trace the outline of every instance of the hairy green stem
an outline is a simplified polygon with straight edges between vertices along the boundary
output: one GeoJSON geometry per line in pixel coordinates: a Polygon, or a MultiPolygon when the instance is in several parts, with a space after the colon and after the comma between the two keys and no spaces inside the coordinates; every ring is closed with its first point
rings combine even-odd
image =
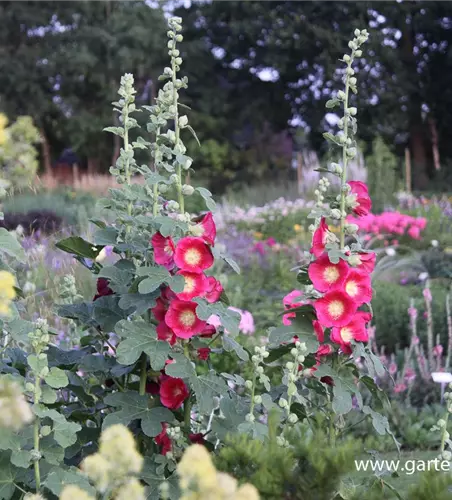
{"type": "MultiPolygon", "coordinates": [[[[153,215],[155,218],[158,214],[158,182],[155,182],[153,186],[153,215]]],[[[156,141],[155,146],[157,152],[158,149],[158,138],[160,134],[160,127],[158,127],[156,131],[156,141]]],[[[155,161],[154,162],[154,172],[158,172],[157,165],[155,161]]],[[[157,156],[156,153],[155,156],[157,156]]]]}
{"type": "Polygon", "coordinates": [[[256,380],[256,374],[254,371],[252,383],[251,398],[250,410],[249,413],[253,415],[255,403],[254,398],[255,398],[256,380]]]}
{"type": "MultiPolygon", "coordinates": [[[[347,167],[348,161],[347,152],[348,144],[347,146],[348,132],[348,104],[350,85],[349,81],[350,77],[346,69],[345,88],[345,95],[343,107],[344,107],[344,135],[345,141],[342,146],[343,152],[341,182],[341,189],[340,210],[341,214],[340,227],[340,248],[343,249],[345,244],[345,209],[346,193],[343,189],[347,180],[347,167]]],[[[350,61],[347,66],[347,69],[351,67],[354,56],[354,52],[353,50],[350,61]]]]}
{"type": "Polygon", "coordinates": [[[140,375],[139,394],[141,395],[145,395],[147,378],[147,356],[144,352],[141,354],[140,361],[140,375]]]}
{"type": "MultiPolygon", "coordinates": [[[[173,95],[174,116],[175,138],[175,146],[177,147],[180,137],[179,115],[178,108],[178,98],[176,84],[176,65],[175,58],[173,55],[171,60],[172,68],[172,73],[173,95]]],[[[177,168],[177,174],[178,178],[177,185],[177,191],[178,201],[180,209],[180,213],[183,214],[185,213],[184,202],[184,197],[182,191],[182,168],[179,162],[177,168]]],[[[173,42],[173,50],[177,49],[176,48],[176,40],[174,37],[173,42]]]]}
{"type": "MultiPolygon", "coordinates": [[[[39,417],[35,416],[34,429],[33,434],[35,458],[34,464],[34,468],[36,488],[37,493],[41,488],[41,481],[39,460],[40,448],[40,421],[39,417]]],[[[34,403],[35,405],[39,404],[39,397],[38,395],[40,391],[40,380],[39,376],[35,373],[34,399],[34,403]]]]}
{"type": "MultiPolygon", "coordinates": [[[[441,442],[440,449],[440,454],[444,453],[446,439],[447,429],[448,422],[450,414],[448,410],[447,413],[445,417],[445,422],[444,426],[442,430],[441,442]]],[[[447,401],[447,406],[449,403],[449,401],[447,401]]]]}

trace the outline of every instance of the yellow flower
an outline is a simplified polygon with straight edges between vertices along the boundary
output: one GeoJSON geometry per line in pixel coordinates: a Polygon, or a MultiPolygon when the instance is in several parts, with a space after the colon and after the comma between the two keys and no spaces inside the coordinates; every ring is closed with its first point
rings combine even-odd
{"type": "Polygon", "coordinates": [[[8,119],[6,115],[2,113],[0,113],[0,129],[4,129],[7,125],[8,123],[8,119]]]}
{"type": "Polygon", "coordinates": [[[8,139],[8,135],[6,131],[4,129],[0,128],[0,146],[4,145],[7,141],[8,139]]]}
{"type": "Polygon", "coordinates": [[[95,485],[97,490],[103,493],[107,490],[115,475],[114,469],[110,463],[98,453],[95,453],[85,458],[81,465],[82,469],[95,485]]]}
{"type": "Polygon", "coordinates": [[[138,479],[132,477],[128,482],[124,484],[119,488],[114,496],[115,500],[146,500],[147,497],[145,489],[138,479]]]}
{"type": "Polygon", "coordinates": [[[303,228],[300,224],[295,224],[293,227],[294,231],[296,232],[300,232],[304,229],[303,228]]]}
{"type": "Polygon", "coordinates": [[[126,475],[140,472],[143,464],[143,458],[137,450],[135,441],[133,436],[128,428],[121,424],[117,424],[109,427],[101,434],[99,451],[100,455],[110,463],[116,475],[126,475]]]}
{"type": "Polygon", "coordinates": [[[257,239],[262,239],[263,235],[263,233],[257,231],[255,232],[254,233],[254,237],[257,239]]]}
{"type": "Polygon", "coordinates": [[[65,486],[60,495],[59,500],[96,500],[84,490],[74,485],[65,486]]]}
{"type": "Polygon", "coordinates": [[[217,484],[217,479],[216,470],[212,462],[210,455],[205,447],[198,444],[194,444],[187,449],[177,467],[177,471],[180,479],[180,485],[182,490],[190,489],[200,492],[207,492],[216,488],[217,484]]]}
{"type": "Polygon", "coordinates": [[[7,271],[0,271],[0,315],[8,315],[10,312],[10,304],[12,300],[16,297],[16,293],[14,288],[15,284],[15,278],[12,274],[7,271]]]}
{"type": "Polygon", "coordinates": [[[259,494],[257,490],[253,485],[249,484],[245,484],[238,489],[237,492],[233,498],[235,499],[233,500],[259,500],[259,494]]]}
{"type": "Polygon", "coordinates": [[[237,480],[228,474],[219,472],[217,474],[217,479],[218,487],[226,498],[232,497],[235,492],[236,492],[237,488],[237,480]]]}
{"type": "Polygon", "coordinates": [[[24,500],[45,500],[45,497],[44,497],[40,494],[39,493],[35,494],[27,493],[29,494],[25,495],[24,500]]]}

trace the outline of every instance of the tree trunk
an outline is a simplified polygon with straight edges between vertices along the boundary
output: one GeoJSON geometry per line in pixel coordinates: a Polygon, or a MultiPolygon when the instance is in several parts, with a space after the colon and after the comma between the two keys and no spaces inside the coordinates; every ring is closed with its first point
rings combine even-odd
{"type": "Polygon", "coordinates": [[[411,153],[412,173],[413,189],[426,189],[428,182],[427,170],[428,158],[425,137],[425,127],[423,122],[421,110],[423,101],[420,88],[418,83],[419,79],[417,71],[417,62],[413,50],[414,43],[413,18],[409,13],[404,20],[402,26],[402,51],[401,55],[405,65],[408,79],[412,84],[408,91],[408,121],[409,143],[411,153]]]}
{"type": "Polygon", "coordinates": [[[49,145],[44,129],[40,130],[41,139],[41,143],[42,155],[45,173],[50,176],[52,174],[52,170],[50,153],[50,149],[49,145]]]}
{"type": "Polygon", "coordinates": [[[429,121],[430,130],[431,134],[432,150],[433,157],[435,170],[439,171],[441,167],[440,164],[440,159],[438,143],[438,135],[437,130],[436,123],[433,117],[430,116],[428,121],[429,121]]]}

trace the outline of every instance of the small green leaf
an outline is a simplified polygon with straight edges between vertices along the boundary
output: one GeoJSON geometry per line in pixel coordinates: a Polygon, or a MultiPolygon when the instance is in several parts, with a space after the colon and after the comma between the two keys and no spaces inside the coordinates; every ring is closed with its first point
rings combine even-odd
{"type": "Polygon", "coordinates": [[[209,374],[194,378],[191,380],[191,384],[195,393],[200,413],[207,414],[211,412],[216,406],[214,399],[215,396],[224,395],[228,393],[228,387],[224,379],[220,377],[213,372],[210,372],[209,374]]]}
{"type": "Polygon", "coordinates": [[[249,359],[249,355],[247,351],[236,341],[229,335],[225,334],[224,336],[223,334],[223,345],[224,349],[228,352],[235,351],[235,352],[240,359],[244,361],[248,361],[249,359]]]}
{"type": "Polygon", "coordinates": [[[158,266],[160,267],[148,267],[149,271],[147,273],[147,278],[139,283],[138,288],[139,293],[144,294],[148,294],[155,291],[158,288],[165,282],[169,281],[171,277],[169,272],[166,268],[158,266]]]}
{"type": "Polygon", "coordinates": [[[338,100],[340,99],[334,98],[327,101],[325,107],[329,109],[331,109],[336,107],[341,104],[339,103],[342,101],[338,100]]]}
{"type": "Polygon", "coordinates": [[[51,387],[56,389],[66,387],[69,382],[67,377],[64,371],[56,367],[52,367],[48,374],[45,378],[45,382],[51,387]]]}
{"type": "Polygon", "coordinates": [[[211,211],[215,210],[216,206],[216,204],[212,198],[212,193],[208,190],[204,188],[200,187],[196,188],[196,189],[202,197],[206,203],[206,207],[211,211]]]}
{"type": "Polygon", "coordinates": [[[71,236],[56,243],[56,247],[65,252],[80,257],[95,260],[103,247],[101,246],[98,247],[88,242],[82,238],[77,236],[71,236]]]}
{"type": "Polygon", "coordinates": [[[23,263],[25,260],[25,253],[23,248],[13,233],[10,232],[4,228],[0,228],[0,253],[4,253],[10,256],[15,258],[23,263]]]}
{"type": "Polygon", "coordinates": [[[189,359],[184,355],[180,353],[175,353],[170,355],[173,359],[173,363],[168,364],[165,369],[166,374],[172,377],[189,379],[196,376],[196,371],[189,359]]]}

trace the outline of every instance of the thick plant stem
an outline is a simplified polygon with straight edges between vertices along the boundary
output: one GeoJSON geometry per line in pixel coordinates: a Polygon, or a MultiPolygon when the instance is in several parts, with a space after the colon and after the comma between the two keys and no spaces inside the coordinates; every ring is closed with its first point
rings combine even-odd
{"type": "MultiPolygon", "coordinates": [[[[40,446],[40,419],[36,416],[34,424],[34,430],[33,434],[34,442],[34,447],[33,449],[35,453],[34,470],[35,475],[36,491],[38,492],[41,488],[40,465],[39,466],[40,446]]],[[[39,402],[39,398],[38,396],[40,389],[40,379],[36,374],[34,394],[35,394],[35,399],[34,403],[36,406],[39,402]]]]}
{"type": "MultiPolygon", "coordinates": [[[[184,425],[187,435],[190,434],[191,428],[191,409],[192,405],[191,400],[191,392],[185,401],[184,406],[184,425]]],[[[189,359],[190,359],[189,353],[189,349],[188,340],[184,345],[184,353],[188,360],[189,359]]]]}
{"type": "Polygon", "coordinates": [[[145,395],[146,388],[147,374],[147,356],[144,352],[141,354],[140,361],[140,377],[139,394],[141,395],[145,395]]]}
{"type": "MultiPolygon", "coordinates": [[[[158,214],[158,184],[156,181],[153,186],[153,215],[155,218],[158,214]]],[[[156,151],[158,148],[158,138],[160,134],[160,127],[159,127],[156,132],[156,151]]],[[[158,172],[157,168],[158,167],[154,159],[154,172],[158,172]]]]}
{"type": "Polygon", "coordinates": [[[445,423],[442,432],[440,450],[440,454],[442,454],[444,452],[446,439],[447,432],[447,428],[449,417],[449,411],[448,411],[445,418],[445,423]]]}

